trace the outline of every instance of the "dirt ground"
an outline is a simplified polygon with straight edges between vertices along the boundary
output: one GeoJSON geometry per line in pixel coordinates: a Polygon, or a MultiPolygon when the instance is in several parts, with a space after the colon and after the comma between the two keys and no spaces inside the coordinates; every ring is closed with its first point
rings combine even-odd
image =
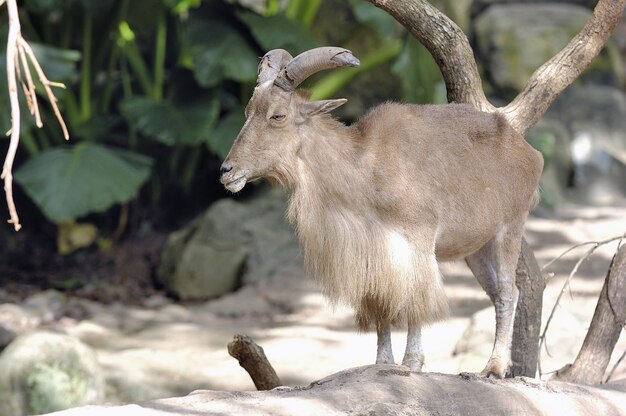
{"type": "MultiPolygon", "coordinates": [[[[250,390],[255,389],[247,374],[227,352],[226,346],[235,334],[247,334],[260,344],[285,385],[302,386],[346,368],[374,363],[376,337],[373,333],[359,334],[355,329],[350,309],[331,309],[312,281],[305,278],[300,270],[243,288],[237,292],[212,301],[189,304],[175,302],[150,285],[148,277],[161,240],[148,238],[144,244],[129,246],[105,263],[115,277],[113,289],[106,290],[94,283],[71,291],[63,313],[47,326],[60,328],[79,337],[96,350],[108,384],[107,398],[111,402],[131,402],[186,394],[197,389],[230,390],[250,390]],[[154,246],[148,250],[148,241],[154,246]]],[[[441,265],[452,313],[448,319],[424,329],[425,371],[449,373],[481,370],[490,354],[494,322],[489,300],[462,262],[441,265]]],[[[583,262],[556,310],[542,355],[543,378],[574,359],[590,321],[601,286],[617,243],[613,242],[598,248],[593,255],[583,262]]],[[[541,267],[573,245],[623,235],[626,231],[626,206],[595,208],[564,206],[557,213],[539,212],[528,221],[526,235],[541,267]]],[[[545,270],[548,282],[544,298],[544,323],[570,271],[590,246],[584,246],[575,250],[545,270]]],[[[404,330],[395,330],[392,335],[396,360],[401,360],[405,339],[404,330]]],[[[626,348],[626,337],[622,334],[609,369],[626,348]]],[[[626,377],[626,362],[621,362],[612,379],[626,377]]]]}

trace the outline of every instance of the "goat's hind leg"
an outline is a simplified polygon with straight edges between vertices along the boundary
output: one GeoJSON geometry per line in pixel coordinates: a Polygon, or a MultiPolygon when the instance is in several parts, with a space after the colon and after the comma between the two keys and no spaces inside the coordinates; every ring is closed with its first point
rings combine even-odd
{"type": "Polygon", "coordinates": [[[478,251],[466,258],[466,262],[493,303],[495,308],[496,322],[495,338],[492,354],[481,375],[486,376],[504,377],[511,363],[511,346],[514,318],[517,303],[518,291],[515,285],[515,273],[521,240],[521,232],[504,231],[497,235],[478,251]]]}

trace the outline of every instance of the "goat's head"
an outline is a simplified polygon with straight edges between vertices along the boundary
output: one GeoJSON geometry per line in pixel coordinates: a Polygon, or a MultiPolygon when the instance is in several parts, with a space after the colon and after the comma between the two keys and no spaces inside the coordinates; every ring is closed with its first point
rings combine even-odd
{"type": "Polygon", "coordinates": [[[315,115],[329,112],[345,103],[345,99],[309,101],[307,95],[295,91],[298,85],[314,73],[331,68],[346,66],[355,67],[359,65],[359,60],[348,50],[335,47],[323,47],[307,51],[293,58],[287,51],[280,49],[269,51],[260,61],[257,85],[245,111],[246,121],[221,167],[221,183],[232,192],[238,192],[250,181],[263,177],[273,178],[279,182],[283,181],[288,169],[295,159],[302,139],[301,127],[315,115]]]}

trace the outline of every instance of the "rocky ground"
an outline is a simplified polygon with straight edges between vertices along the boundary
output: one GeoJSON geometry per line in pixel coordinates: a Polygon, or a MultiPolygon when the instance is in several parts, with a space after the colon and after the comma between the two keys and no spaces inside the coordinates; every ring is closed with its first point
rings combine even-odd
{"type": "MultiPolygon", "coordinates": [[[[5,323],[21,323],[23,328],[42,326],[56,328],[79,338],[95,350],[106,381],[106,402],[134,402],[158,398],[184,395],[196,389],[227,390],[250,390],[255,389],[247,374],[227,352],[226,346],[235,334],[247,334],[260,344],[285,385],[302,386],[344,369],[373,363],[377,341],[373,333],[360,334],[355,331],[352,313],[347,309],[331,309],[310,279],[304,278],[301,269],[293,268],[279,275],[250,284],[236,292],[208,302],[180,304],[159,293],[152,294],[140,307],[115,302],[108,304],[81,298],[63,296],[56,292],[39,293],[21,304],[0,304],[0,319],[5,323]],[[57,313],[60,309],[74,313],[57,313]]],[[[451,310],[449,319],[425,329],[423,339],[427,361],[424,371],[450,373],[481,370],[489,354],[493,335],[493,314],[487,297],[462,263],[442,264],[451,310]]],[[[547,339],[547,349],[542,352],[542,370],[545,376],[573,360],[585,334],[605,275],[616,246],[615,242],[598,248],[593,256],[583,262],[556,311],[547,339]]],[[[587,208],[567,205],[555,213],[540,213],[528,221],[526,236],[541,266],[573,245],[589,241],[599,241],[626,233],[626,207],[587,208]]],[[[545,270],[549,279],[544,299],[544,323],[568,274],[590,246],[577,249],[545,270]]],[[[397,359],[402,357],[405,335],[402,330],[393,332],[394,351],[397,359]]],[[[626,349],[626,337],[622,335],[609,368],[626,349]]],[[[626,362],[621,362],[612,379],[626,377],[626,362]]]]}

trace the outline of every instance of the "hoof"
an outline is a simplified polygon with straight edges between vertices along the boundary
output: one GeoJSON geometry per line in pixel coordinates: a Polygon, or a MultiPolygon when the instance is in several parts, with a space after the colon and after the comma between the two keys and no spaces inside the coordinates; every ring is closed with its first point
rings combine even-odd
{"type": "Polygon", "coordinates": [[[491,358],[488,362],[485,368],[481,371],[480,375],[483,377],[500,379],[504,378],[509,367],[508,362],[506,365],[502,360],[495,358],[491,358]]]}
{"type": "Polygon", "coordinates": [[[403,360],[402,365],[407,367],[413,372],[421,372],[424,362],[423,358],[409,358],[405,357],[403,360]]]}

